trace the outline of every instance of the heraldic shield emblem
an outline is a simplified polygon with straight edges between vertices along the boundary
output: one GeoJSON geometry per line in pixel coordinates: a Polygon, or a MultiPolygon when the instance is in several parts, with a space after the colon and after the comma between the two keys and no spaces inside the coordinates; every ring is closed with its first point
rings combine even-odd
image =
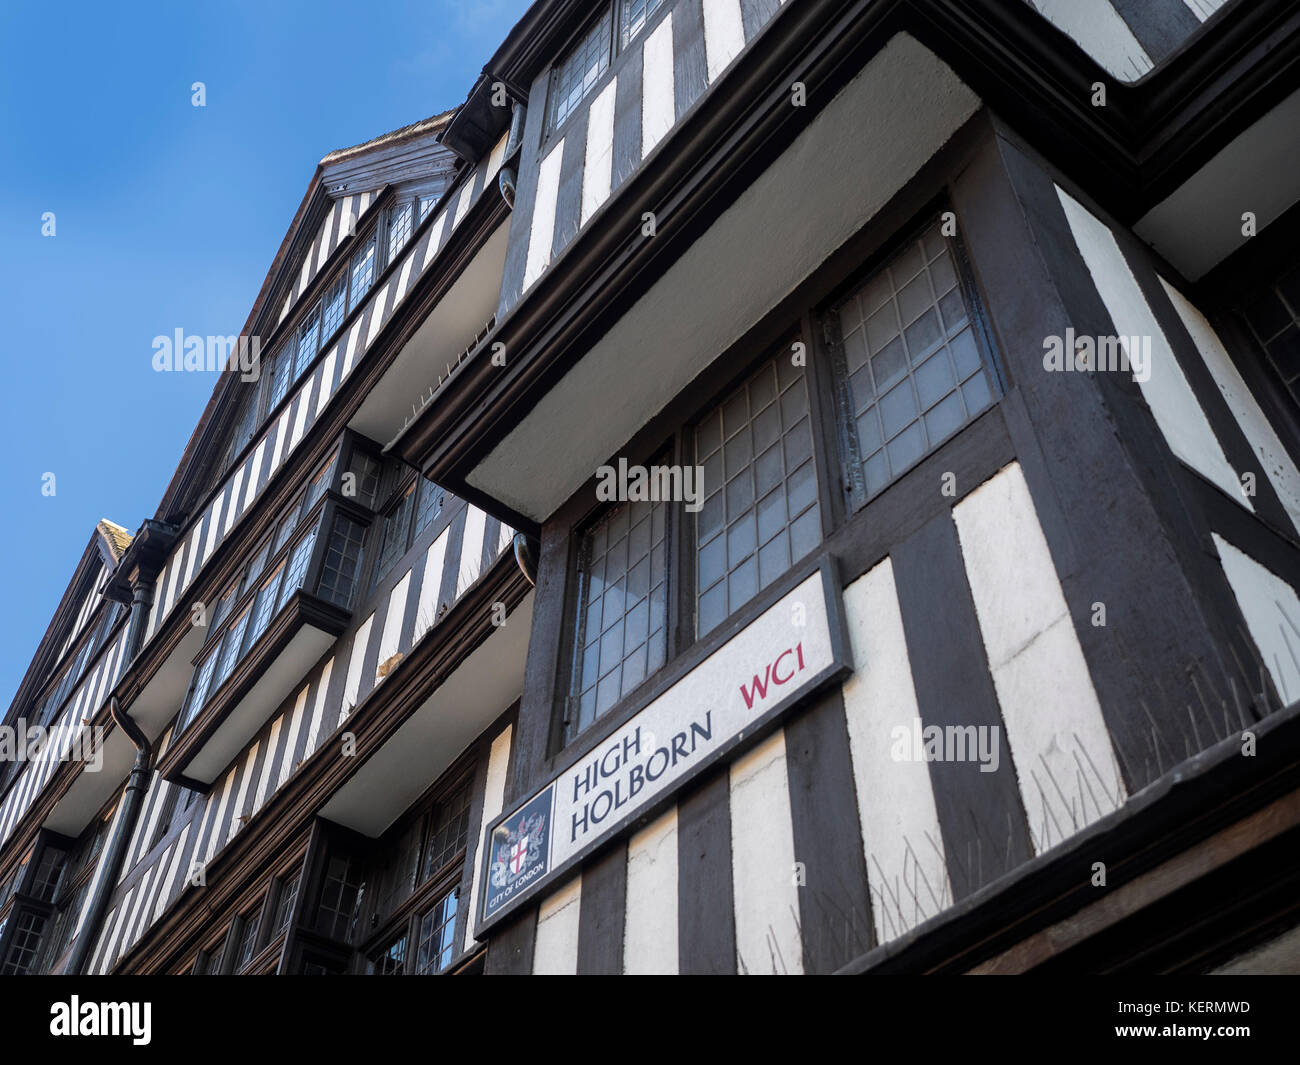
{"type": "Polygon", "coordinates": [[[549,863],[552,796],[553,788],[547,788],[526,805],[498,825],[492,832],[489,854],[489,865],[483,905],[483,918],[488,917],[531,883],[546,873],[549,863]]]}

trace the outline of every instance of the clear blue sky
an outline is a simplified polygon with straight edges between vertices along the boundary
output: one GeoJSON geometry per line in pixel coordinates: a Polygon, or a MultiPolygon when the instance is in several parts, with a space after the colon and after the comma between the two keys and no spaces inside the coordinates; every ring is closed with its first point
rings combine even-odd
{"type": "Polygon", "coordinates": [[[98,520],[105,516],[132,530],[153,514],[216,380],[208,374],[153,372],[151,339],[181,328],[192,335],[226,335],[239,331],[321,156],[459,104],[488,58],[528,5],[526,0],[372,0],[366,3],[233,2],[122,4],[3,1],[0,11],[0,408],[4,445],[0,490],[10,554],[0,622],[0,711],[7,707],[98,520]],[[206,84],[206,107],[191,106],[191,84],[206,84]],[[55,212],[56,236],[41,234],[43,213],[55,212]],[[55,496],[42,495],[42,474],[55,473],[55,496]]]}

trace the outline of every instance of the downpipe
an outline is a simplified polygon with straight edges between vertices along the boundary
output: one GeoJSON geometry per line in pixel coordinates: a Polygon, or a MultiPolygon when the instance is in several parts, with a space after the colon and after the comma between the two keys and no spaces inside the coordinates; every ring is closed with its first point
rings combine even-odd
{"type": "Polygon", "coordinates": [[[63,971],[66,975],[82,975],[92,947],[99,937],[100,928],[113,892],[120,878],[123,864],[148,789],[152,757],[152,745],[136,723],[120,708],[116,696],[110,699],[110,713],[113,720],[137,749],[135,761],[126,783],[118,812],[98,870],[94,876],[94,891],[72,953],[63,971]]]}
{"type": "MultiPolygon", "coordinates": [[[[504,157],[507,160],[512,159],[520,147],[527,108],[517,101],[513,101],[511,121],[504,157]]],[[[508,207],[513,210],[515,199],[517,179],[517,173],[514,165],[502,166],[497,177],[501,194],[508,207]]]]}

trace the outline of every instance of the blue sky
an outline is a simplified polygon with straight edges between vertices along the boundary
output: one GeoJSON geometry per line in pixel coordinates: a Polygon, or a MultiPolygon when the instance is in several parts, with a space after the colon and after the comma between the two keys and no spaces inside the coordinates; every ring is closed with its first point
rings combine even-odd
{"type": "Polygon", "coordinates": [[[380,0],[368,4],[260,2],[55,5],[7,0],[0,7],[0,355],[0,420],[5,442],[0,481],[10,558],[4,611],[0,613],[0,709],[7,707],[100,516],[134,529],[154,512],[216,379],[209,374],[153,372],[152,338],[180,329],[199,336],[238,333],[321,156],[457,105],[498,44],[528,6],[526,0],[380,0]],[[191,106],[191,84],[205,82],[206,107],[191,106]],[[55,213],[55,236],[41,235],[44,212],[55,213]],[[55,474],[53,497],[41,493],[45,473],[55,474]]]}

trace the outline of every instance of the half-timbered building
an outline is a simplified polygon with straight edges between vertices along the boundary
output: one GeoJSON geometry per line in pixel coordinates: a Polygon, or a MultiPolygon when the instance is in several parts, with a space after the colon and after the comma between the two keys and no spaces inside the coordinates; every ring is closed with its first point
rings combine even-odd
{"type": "Polygon", "coordinates": [[[1274,0],[536,0],[455,109],[322,159],[241,331],[262,345],[259,374],[223,373],[154,515],[134,533],[100,522],[5,721],[48,728],[48,740],[0,768],[0,972],[235,974],[1273,971],[1295,964],[1300,843],[1300,177],[1300,10],[1274,0]]]}

